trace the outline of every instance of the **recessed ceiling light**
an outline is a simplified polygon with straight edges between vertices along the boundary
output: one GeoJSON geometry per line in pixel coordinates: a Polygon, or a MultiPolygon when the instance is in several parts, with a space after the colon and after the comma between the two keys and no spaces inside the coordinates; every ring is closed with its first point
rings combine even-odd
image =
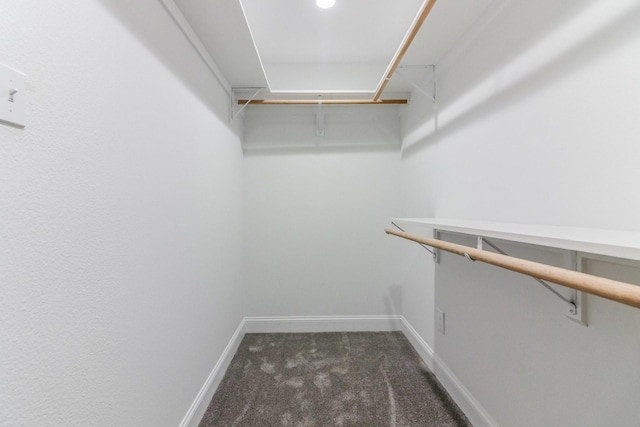
{"type": "Polygon", "coordinates": [[[316,0],[316,2],[317,6],[324,9],[330,8],[335,5],[335,0],[316,0]]]}

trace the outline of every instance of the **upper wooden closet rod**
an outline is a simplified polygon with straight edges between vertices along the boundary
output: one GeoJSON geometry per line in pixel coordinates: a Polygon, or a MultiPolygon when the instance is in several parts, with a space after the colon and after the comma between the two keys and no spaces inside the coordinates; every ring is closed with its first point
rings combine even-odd
{"type": "Polygon", "coordinates": [[[480,261],[534,277],[556,283],[571,288],[625,304],[633,307],[640,308],[640,286],[617,281],[561,268],[504,255],[448,242],[442,240],[428,238],[386,228],[384,232],[400,237],[469,258],[474,261],[480,261]]]}
{"type": "Polygon", "coordinates": [[[426,0],[423,5],[416,20],[414,22],[409,32],[407,37],[393,59],[392,64],[387,73],[387,74],[379,86],[373,99],[375,100],[379,100],[388,82],[391,78],[400,64],[403,58],[420,29],[422,25],[426,20],[434,5],[437,0],[426,0]]]}
{"type": "Polygon", "coordinates": [[[318,104],[327,105],[377,105],[400,104],[406,104],[409,102],[405,99],[381,99],[377,100],[365,99],[273,99],[257,100],[239,100],[237,101],[239,105],[249,104],[250,105],[314,105],[318,104]]]}

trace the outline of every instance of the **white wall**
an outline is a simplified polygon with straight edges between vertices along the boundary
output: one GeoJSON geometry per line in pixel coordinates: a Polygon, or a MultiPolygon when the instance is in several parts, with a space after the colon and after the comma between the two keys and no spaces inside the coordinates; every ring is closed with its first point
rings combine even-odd
{"type": "MultiPolygon", "coordinates": [[[[403,217],[432,216],[615,229],[640,231],[640,201],[637,197],[640,122],[637,118],[640,107],[640,4],[636,1],[546,1],[532,3],[518,0],[498,2],[438,65],[438,113],[434,116],[425,102],[416,102],[405,119],[402,161],[403,217]]],[[[530,279],[447,256],[436,266],[427,253],[422,261],[430,266],[416,264],[403,286],[406,294],[425,285],[435,294],[435,306],[446,311],[447,335],[433,334],[433,308],[407,300],[403,308],[408,321],[424,325],[419,331],[443,361],[500,426],[624,426],[640,424],[640,373],[637,362],[640,356],[640,311],[594,297],[588,298],[589,328],[580,327],[564,318],[561,303],[530,279]]],[[[587,271],[640,284],[640,269],[607,262],[587,261],[587,271]]],[[[526,258],[561,262],[553,252],[507,245],[506,249],[526,258]]]]}
{"type": "Polygon", "coordinates": [[[62,425],[139,426],[177,426],[181,421],[242,318],[241,272],[242,156],[238,137],[226,124],[227,97],[158,2],[105,1],[47,2],[29,0],[17,2],[2,1],[0,20],[0,61],[27,74],[27,122],[25,130],[0,125],[0,383],[0,426],[62,425]]]}
{"type": "Polygon", "coordinates": [[[401,260],[386,242],[388,238],[382,230],[399,207],[398,181],[399,177],[399,156],[396,150],[335,150],[319,149],[306,152],[297,151],[247,154],[245,158],[245,238],[247,299],[246,312],[248,316],[321,316],[401,314],[404,297],[392,272],[401,260]]]}

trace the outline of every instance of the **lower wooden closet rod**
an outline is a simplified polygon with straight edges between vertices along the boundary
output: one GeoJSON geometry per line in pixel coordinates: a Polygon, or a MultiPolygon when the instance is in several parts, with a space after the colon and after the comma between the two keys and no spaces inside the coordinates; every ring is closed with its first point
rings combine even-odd
{"type": "Polygon", "coordinates": [[[403,238],[459,255],[467,257],[474,261],[480,261],[561,285],[635,307],[640,309],[640,286],[591,275],[545,264],[539,263],[465,246],[452,243],[437,239],[428,238],[386,228],[384,232],[403,238]]]}

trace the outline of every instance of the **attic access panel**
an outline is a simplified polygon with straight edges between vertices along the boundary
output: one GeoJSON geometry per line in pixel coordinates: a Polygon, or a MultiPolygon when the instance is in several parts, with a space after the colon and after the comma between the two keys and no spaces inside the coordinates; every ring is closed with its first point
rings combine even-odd
{"type": "Polygon", "coordinates": [[[271,91],[275,93],[371,93],[375,92],[420,10],[423,0],[337,0],[331,9],[320,9],[313,0],[240,0],[242,8],[271,91]]]}

